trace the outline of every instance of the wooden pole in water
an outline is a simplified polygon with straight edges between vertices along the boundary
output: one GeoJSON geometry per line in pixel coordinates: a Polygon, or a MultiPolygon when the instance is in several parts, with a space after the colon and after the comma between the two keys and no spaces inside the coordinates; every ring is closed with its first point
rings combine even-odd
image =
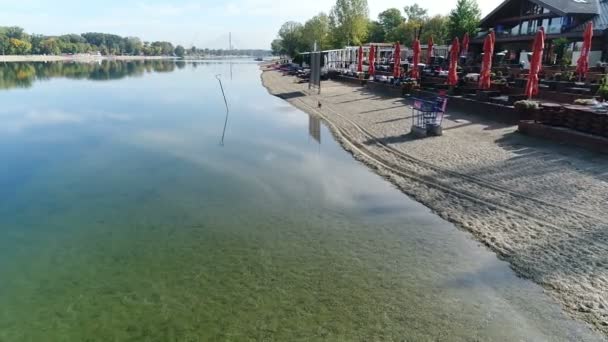
{"type": "Polygon", "coordinates": [[[220,85],[221,90],[225,104],[226,110],[226,115],[224,127],[220,144],[222,146],[224,145],[224,141],[226,130],[229,114],[229,109],[226,96],[225,93],[221,79],[221,75],[217,74],[216,77],[220,85]]]}

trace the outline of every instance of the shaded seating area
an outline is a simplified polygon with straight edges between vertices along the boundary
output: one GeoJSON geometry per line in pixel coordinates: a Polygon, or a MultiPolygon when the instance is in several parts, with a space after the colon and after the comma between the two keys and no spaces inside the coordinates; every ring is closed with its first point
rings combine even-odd
{"type": "Polygon", "coordinates": [[[485,35],[482,51],[469,52],[467,35],[461,41],[456,36],[448,47],[435,47],[431,38],[426,46],[415,38],[410,49],[397,43],[390,46],[386,44],[372,44],[330,52],[327,65],[329,77],[358,84],[373,90],[385,91],[410,98],[414,105],[414,118],[422,121],[412,123],[428,136],[426,128],[435,113],[445,113],[446,108],[439,109],[433,104],[437,98],[450,98],[450,108],[481,116],[487,119],[516,125],[521,120],[531,121],[535,124],[566,129],[602,137],[606,136],[606,113],[608,107],[598,103],[608,97],[608,70],[605,65],[589,66],[589,55],[592,47],[593,25],[590,21],[584,26],[583,43],[576,63],[560,61],[552,57],[552,49],[545,44],[548,36],[541,26],[533,36],[531,53],[523,51],[520,56],[528,62],[512,63],[515,58],[511,52],[507,61],[505,50],[495,50],[497,35],[491,30],[485,35]],[[517,105],[522,102],[537,109],[533,112],[517,105]]]}

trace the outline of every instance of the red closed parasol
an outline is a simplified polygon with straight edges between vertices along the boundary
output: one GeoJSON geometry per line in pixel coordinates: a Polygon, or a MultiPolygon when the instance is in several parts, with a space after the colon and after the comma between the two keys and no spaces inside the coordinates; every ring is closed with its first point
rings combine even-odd
{"type": "Polygon", "coordinates": [[[429,65],[429,67],[432,63],[432,58],[434,55],[434,43],[432,35],[431,37],[430,35],[428,43],[427,56],[427,65],[429,65]]]}
{"type": "Polygon", "coordinates": [[[585,77],[589,69],[589,53],[590,53],[593,36],[593,22],[588,22],[585,29],[584,35],[584,39],[580,57],[577,62],[577,67],[576,71],[580,79],[585,77]]]}
{"type": "Polygon", "coordinates": [[[495,34],[496,33],[492,32],[486,36],[484,43],[484,52],[482,69],[480,74],[479,81],[479,89],[489,89],[491,86],[491,81],[492,59],[494,54],[495,34]]]}
{"type": "Polygon", "coordinates": [[[469,34],[467,33],[465,33],[463,38],[462,45],[462,54],[465,58],[468,54],[470,39],[469,34]]]}
{"type": "Polygon", "coordinates": [[[419,67],[421,48],[420,43],[421,42],[417,39],[416,38],[413,44],[413,56],[412,61],[413,67],[411,72],[411,76],[413,79],[417,79],[420,77],[419,72],[419,67]]]}
{"type": "Polygon", "coordinates": [[[447,84],[451,86],[456,86],[458,83],[458,73],[457,75],[458,60],[460,56],[460,44],[459,40],[456,36],[452,43],[450,53],[450,62],[449,67],[447,84]]]}
{"type": "Polygon", "coordinates": [[[374,45],[371,45],[369,53],[369,57],[368,62],[369,60],[369,75],[371,76],[375,76],[375,55],[376,53],[374,45]]]}
{"type": "Polygon", "coordinates": [[[542,27],[538,30],[534,40],[533,51],[530,67],[530,71],[525,91],[525,94],[529,99],[538,94],[539,90],[539,76],[538,76],[542,66],[542,59],[544,47],[544,41],[545,37],[544,30],[542,27]]]}
{"type": "Polygon", "coordinates": [[[361,46],[359,47],[358,56],[358,61],[357,72],[363,72],[363,47],[361,46]]]}
{"type": "Polygon", "coordinates": [[[401,74],[401,51],[400,44],[399,42],[395,45],[394,58],[394,66],[393,75],[395,79],[400,78],[401,74]]]}

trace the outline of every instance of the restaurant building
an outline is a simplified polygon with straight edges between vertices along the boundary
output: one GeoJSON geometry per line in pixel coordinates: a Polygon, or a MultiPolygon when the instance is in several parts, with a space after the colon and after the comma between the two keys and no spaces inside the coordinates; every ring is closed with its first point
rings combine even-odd
{"type": "Polygon", "coordinates": [[[545,54],[544,64],[556,64],[565,58],[571,65],[575,65],[580,54],[579,50],[582,43],[585,24],[590,21],[594,24],[594,36],[589,61],[592,66],[608,58],[608,0],[506,0],[482,20],[480,25],[481,31],[472,41],[474,52],[481,52],[483,40],[490,30],[494,30],[496,34],[496,46],[495,51],[503,56],[505,63],[513,64],[520,63],[527,64],[535,33],[542,26],[546,33],[545,54]],[[567,41],[566,56],[558,56],[559,47],[567,41]]]}

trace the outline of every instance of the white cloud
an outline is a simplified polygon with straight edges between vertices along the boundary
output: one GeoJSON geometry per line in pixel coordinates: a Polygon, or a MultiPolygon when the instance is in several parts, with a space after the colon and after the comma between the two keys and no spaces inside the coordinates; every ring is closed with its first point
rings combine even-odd
{"type": "Polygon", "coordinates": [[[93,110],[89,111],[75,112],[71,112],[55,109],[44,110],[34,109],[25,112],[21,112],[13,108],[0,111],[0,120],[2,123],[0,126],[0,131],[7,133],[20,133],[30,128],[42,126],[51,126],[71,124],[81,124],[93,121],[99,122],[104,121],[123,122],[132,119],[129,115],[118,113],[113,113],[93,110]]]}
{"type": "Polygon", "coordinates": [[[178,4],[170,3],[150,4],[143,2],[141,2],[136,5],[138,11],[140,11],[139,15],[152,16],[158,16],[162,17],[173,16],[178,16],[186,14],[195,11],[199,11],[204,8],[198,3],[190,3],[178,4]]]}

